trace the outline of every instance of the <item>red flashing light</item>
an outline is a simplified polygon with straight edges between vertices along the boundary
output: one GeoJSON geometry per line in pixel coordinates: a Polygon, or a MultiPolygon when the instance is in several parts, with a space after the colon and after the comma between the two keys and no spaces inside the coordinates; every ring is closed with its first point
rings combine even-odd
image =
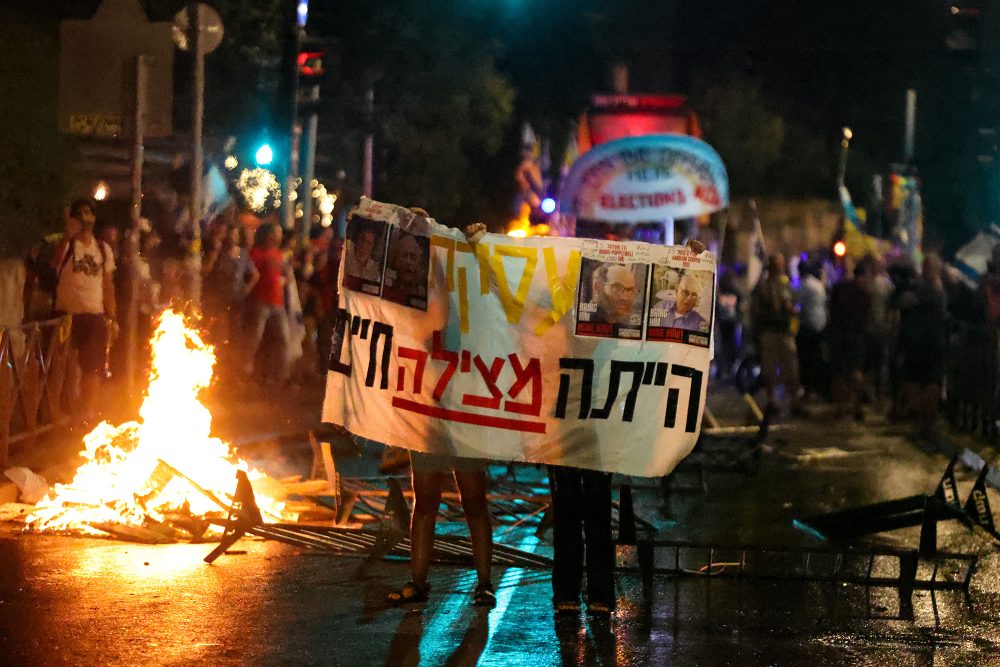
{"type": "Polygon", "coordinates": [[[298,53],[297,60],[299,75],[303,77],[319,77],[323,75],[324,71],[322,59],[326,55],[325,51],[303,51],[298,53]]]}
{"type": "Polygon", "coordinates": [[[833,252],[836,257],[841,258],[845,256],[847,251],[847,247],[843,240],[838,240],[833,246],[833,252]]]}

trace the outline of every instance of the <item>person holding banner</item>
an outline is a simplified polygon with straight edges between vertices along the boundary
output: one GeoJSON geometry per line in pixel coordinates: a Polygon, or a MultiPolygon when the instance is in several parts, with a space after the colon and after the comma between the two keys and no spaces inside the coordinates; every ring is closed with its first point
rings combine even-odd
{"type": "MultiPolygon", "coordinates": [[[[492,526],[486,498],[486,472],[487,462],[483,460],[420,452],[411,450],[410,454],[414,500],[410,530],[411,552],[411,581],[386,596],[386,601],[392,604],[404,604],[427,601],[430,589],[427,578],[442,490],[448,476],[453,475],[458,487],[471,538],[474,565],[479,580],[473,594],[474,605],[492,607],[497,601],[491,580],[492,552],[492,526]]],[[[485,225],[478,223],[466,227],[465,234],[470,243],[476,243],[485,233],[485,225]]]]}
{"type": "Polygon", "coordinates": [[[596,616],[611,616],[615,607],[614,568],[614,550],[611,527],[611,473],[552,465],[548,467],[552,499],[554,556],[552,579],[554,612],[558,615],[574,615],[579,613],[584,565],[587,573],[587,612],[596,616]]]}
{"type": "MultiPolygon", "coordinates": [[[[614,572],[615,564],[615,551],[612,535],[612,473],[557,465],[548,465],[552,502],[554,558],[552,580],[554,613],[559,616],[572,616],[580,613],[583,575],[586,570],[587,591],[586,602],[587,614],[598,617],[611,617],[616,607],[614,572]]],[[[626,318],[631,311],[636,294],[636,281],[631,270],[621,265],[603,264],[594,274],[594,290],[606,304],[605,308],[617,322],[626,318]]],[[[689,250],[696,255],[702,254],[706,246],[693,238],[688,244],[689,250]]],[[[696,291],[691,307],[696,309],[700,297],[696,291]]]]}

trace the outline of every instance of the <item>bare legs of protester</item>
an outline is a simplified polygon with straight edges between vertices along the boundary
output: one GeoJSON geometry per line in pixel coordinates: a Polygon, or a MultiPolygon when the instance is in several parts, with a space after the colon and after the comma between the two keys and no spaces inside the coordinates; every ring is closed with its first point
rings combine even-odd
{"type": "MultiPolygon", "coordinates": [[[[411,579],[419,587],[426,590],[429,565],[435,537],[435,529],[442,491],[449,473],[413,471],[414,508],[411,519],[411,579]]],[[[489,585],[491,580],[492,540],[492,527],[486,499],[486,472],[480,470],[474,471],[456,470],[454,474],[460,492],[462,504],[470,530],[474,563],[480,585],[489,585]]]]}

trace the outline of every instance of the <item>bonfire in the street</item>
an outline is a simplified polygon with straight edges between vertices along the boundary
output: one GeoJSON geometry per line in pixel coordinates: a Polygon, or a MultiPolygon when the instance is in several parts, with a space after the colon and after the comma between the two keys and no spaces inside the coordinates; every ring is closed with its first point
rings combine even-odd
{"type": "MultiPolygon", "coordinates": [[[[235,456],[226,442],[210,435],[212,416],[198,396],[212,382],[215,352],[177,311],[167,310],[162,314],[152,340],[152,365],[149,385],[139,412],[139,420],[115,426],[103,421],[84,438],[83,463],[69,484],[58,484],[27,518],[27,526],[33,530],[101,534],[118,527],[156,528],[164,524],[185,525],[185,519],[196,520],[211,516],[224,516],[234,487],[236,470],[246,470],[251,480],[265,476],[235,456]]],[[[262,511],[280,518],[283,504],[258,496],[262,511]]]]}

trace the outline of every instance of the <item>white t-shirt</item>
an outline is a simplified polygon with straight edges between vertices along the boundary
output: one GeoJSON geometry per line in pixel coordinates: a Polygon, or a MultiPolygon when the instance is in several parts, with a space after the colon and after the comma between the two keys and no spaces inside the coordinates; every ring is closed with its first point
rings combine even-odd
{"type": "Polygon", "coordinates": [[[110,246],[94,237],[88,245],[78,240],[71,242],[67,248],[67,255],[60,259],[58,266],[59,278],[56,293],[56,309],[68,313],[85,313],[104,314],[103,291],[103,275],[112,274],[115,269],[114,258],[110,246]]]}

